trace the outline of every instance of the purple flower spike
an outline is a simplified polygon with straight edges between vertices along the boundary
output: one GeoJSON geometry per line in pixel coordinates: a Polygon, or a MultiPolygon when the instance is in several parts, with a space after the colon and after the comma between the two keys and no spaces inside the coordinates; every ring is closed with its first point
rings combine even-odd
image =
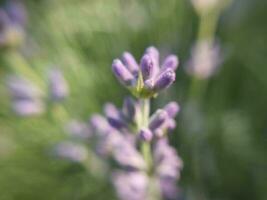
{"type": "Polygon", "coordinates": [[[143,78],[143,80],[147,80],[147,79],[151,78],[151,77],[155,72],[155,66],[152,59],[150,55],[146,54],[142,57],[141,62],[141,70],[143,78]]]}
{"type": "Polygon", "coordinates": [[[168,120],[166,124],[168,130],[174,130],[176,127],[176,121],[173,119],[168,119],[168,120]]]}
{"type": "Polygon", "coordinates": [[[169,55],[164,61],[162,65],[162,69],[164,72],[164,70],[169,68],[175,71],[177,68],[179,64],[179,61],[177,56],[175,55],[169,55]]]}
{"type": "Polygon", "coordinates": [[[122,60],[125,65],[133,75],[136,75],[134,76],[138,75],[139,67],[139,66],[136,61],[132,54],[128,52],[124,52],[122,56],[122,60]]]}
{"type": "Polygon", "coordinates": [[[142,130],[141,128],[139,135],[141,140],[149,142],[151,141],[153,137],[153,132],[152,134],[151,130],[144,128],[142,130]]]}
{"type": "Polygon", "coordinates": [[[115,75],[122,84],[126,86],[131,86],[133,82],[135,79],[133,75],[126,67],[119,59],[115,59],[113,62],[112,67],[112,69],[115,75]]]}
{"type": "Polygon", "coordinates": [[[180,110],[180,105],[179,107],[178,103],[174,102],[171,102],[167,104],[164,108],[164,110],[168,113],[169,117],[173,118],[178,114],[180,110]]]}
{"type": "Polygon", "coordinates": [[[175,80],[175,73],[172,69],[168,69],[160,73],[155,82],[154,90],[158,92],[158,91],[168,88],[175,80]]]}
{"type": "Polygon", "coordinates": [[[153,131],[161,127],[168,118],[168,115],[166,111],[164,110],[159,110],[161,109],[157,110],[155,114],[152,115],[154,116],[152,116],[149,124],[149,128],[153,131]]]}

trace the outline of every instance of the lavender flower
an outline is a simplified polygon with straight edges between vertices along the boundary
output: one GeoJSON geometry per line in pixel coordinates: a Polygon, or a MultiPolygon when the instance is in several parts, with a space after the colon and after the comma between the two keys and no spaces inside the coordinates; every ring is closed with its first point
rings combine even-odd
{"type": "Polygon", "coordinates": [[[38,115],[44,112],[44,104],[43,106],[42,102],[38,101],[23,99],[22,100],[16,101],[14,101],[12,107],[15,113],[19,116],[33,116],[38,115]]]}
{"type": "Polygon", "coordinates": [[[150,47],[146,49],[145,53],[140,62],[140,66],[137,65],[135,60],[132,55],[127,52],[123,54],[123,60],[125,64],[124,66],[120,60],[116,59],[113,62],[112,68],[115,75],[121,83],[125,86],[130,89],[130,90],[135,96],[143,98],[149,98],[155,96],[159,92],[169,87],[175,80],[175,71],[178,66],[178,58],[174,55],[169,56],[165,59],[160,68],[159,59],[159,54],[158,50],[154,47],[150,47]]]}
{"type": "Polygon", "coordinates": [[[5,7],[0,9],[0,47],[4,48],[17,47],[21,45],[23,41],[25,36],[25,32],[26,16],[26,12],[24,7],[22,3],[18,1],[10,0],[12,1],[8,1],[5,7]]]}
{"type": "Polygon", "coordinates": [[[57,68],[54,68],[49,71],[48,78],[49,87],[50,97],[53,101],[61,101],[65,99],[68,96],[69,92],[67,83],[61,71],[57,68]]]}
{"type": "Polygon", "coordinates": [[[88,153],[85,147],[79,144],[68,142],[63,142],[61,143],[60,143],[56,146],[54,151],[55,155],[63,159],[66,159],[75,162],[82,162],[86,160],[88,155],[88,153]]]}
{"type": "Polygon", "coordinates": [[[9,92],[11,96],[12,103],[12,107],[15,113],[20,116],[29,116],[36,115],[40,114],[44,112],[44,106],[42,98],[43,98],[43,94],[39,88],[35,85],[29,81],[20,77],[16,76],[9,76],[7,80],[7,84],[9,92]]]}
{"type": "Polygon", "coordinates": [[[76,120],[72,120],[66,125],[65,129],[67,133],[71,136],[75,138],[82,139],[87,139],[91,138],[92,134],[92,132],[87,124],[76,120]]]}
{"type": "Polygon", "coordinates": [[[142,200],[147,199],[147,192],[149,179],[147,175],[145,173],[136,171],[129,172],[121,171],[117,171],[113,173],[112,177],[112,181],[116,189],[118,195],[121,200],[142,200]]]}
{"type": "Polygon", "coordinates": [[[183,166],[183,163],[179,157],[176,153],[175,149],[171,147],[166,139],[161,139],[155,144],[154,149],[154,158],[156,169],[157,176],[159,179],[161,190],[162,196],[168,199],[177,199],[177,193],[176,182],[180,177],[180,172],[183,166]]]}
{"type": "MultiPolygon", "coordinates": [[[[104,109],[104,116],[96,114],[91,117],[89,130],[91,131],[90,140],[92,140],[93,150],[97,153],[99,157],[107,162],[111,160],[110,170],[112,174],[112,182],[120,200],[139,200],[160,198],[165,199],[176,199],[177,195],[177,191],[176,182],[179,178],[182,167],[182,162],[175,150],[168,144],[167,134],[170,130],[174,129],[176,125],[174,118],[178,113],[180,109],[179,105],[175,102],[171,102],[161,109],[159,109],[150,117],[149,102],[148,98],[155,96],[159,92],[170,86],[175,80],[175,71],[178,65],[178,58],[174,55],[170,55],[165,59],[160,68],[159,59],[159,51],[154,47],[149,47],[142,58],[140,67],[130,53],[125,52],[122,57],[123,62],[117,59],[113,61],[112,68],[115,75],[123,85],[130,89],[131,91],[138,99],[136,100],[129,97],[125,98],[121,109],[117,108],[114,104],[110,103],[105,104],[104,109]]],[[[60,150],[62,157],[74,160],[82,161],[82,158],[77,158],[77,154],[75,150],[67,150],[64,145],[60,150]]],[[[67,129],[79,136],[84,136],[84,129],[89,128],[79,123],[75,123],[67,129]]]]}
{"type": "Polygon", "coordinates": [[[206,79],[210,77],[216,72],[217,68],[221,62],[220,53],[220,49],[218,45],[219,44],[214,44],[209,41],[201,41],[194,46],[191,53],[191,58],[188,63],[186,69],[189,74],[194,76],[200,79],[206,79]]]}

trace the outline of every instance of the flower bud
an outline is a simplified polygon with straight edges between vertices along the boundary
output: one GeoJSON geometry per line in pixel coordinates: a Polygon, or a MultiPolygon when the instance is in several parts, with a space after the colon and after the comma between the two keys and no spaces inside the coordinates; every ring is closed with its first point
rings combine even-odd
{"type": "Polygon", "coordinates": [[[179,62],[178,57],[175,55],[169,55],[164,61],[161,68],[162,70],[163,71],[169,68],[175,71],[177,69],[179,62]]]}
{"type": "Polygon", "coordinates": [[[146,128],[142,128],[139,133],[139,136],[141,140],[149,142],[151,141],[153,137],[153,133],[151,132],[152,131],[146,128]]]}
{"type": "Polygon", "coordinates": [[[169,117],[174,118],[180,110],[180,106],[175,102],[171,102],[167,104],[164,108],[164,110],[168,113],[169,117]]]}
{"type": "Polygon", "coordinates": [[[154,90],[157,92],[164,89],[169,87],[175,80],[175,73],[172,69],[168,69],[160,73],[155,81],[154,90]]]}
{"type": "Polygon", "coordinates": [[[112,104],[111,103],[107,103],[104,107],[104,112],[108,120],[109,124],[113,127],[117,129],[120,129],[126,126],[122,118],[121,114],[117,108],[112,104]]]}
{"type": "Polygon", "coordinates": [[[142,57],[140,67],[141,65],[141,70],[143,78],[143,80],[147,80],[147,79],[151,78],[154,73],[155,70],[155,66],[151,57],[147,54],[146,54],[142,57]]]}
{"type": "Polygon", "coordinates": [[[151,57],[154,64],[154,73],[153,75],[158,73],[160,71],[159,66],[159,59],[160,55],[158,49],[152,46],[150,47],[148,47],[145,52],[147,54],[151,57]]]}
{"type": "Polygon", "coordinates": [[[150,47],[148,47],[145,52],[147,54],[151,56],[156,62],[157,65],[159,62],[159,53],[158,49],[152,46],[150,47]]]}
{"type": "Polygon", "coordinates": [[[168,115],[166,111],[164,110],[158,109],[160,110],[157,110],[155,114],[153,114],[150,120],[149,125],[149,129],[153,131],[161,127],[168,118],[168,115]]]}
{"type": "Polygon", "coordinates": [[[128,52],[124,52],[122,56],[122,60],[125,65],[132,74],[136,76],[137,74],[138,76],[139,67],[135,59],[132,54],[128,52]]]}
{"type": "Polygon", "coordinates": [[[127,86],[131,86],[133,82],[135,79],[133,75],[123,64],[119,59],[115,59],[113,62],[112,67],[113,72],[117,78],[123,85],[127,86]]]}

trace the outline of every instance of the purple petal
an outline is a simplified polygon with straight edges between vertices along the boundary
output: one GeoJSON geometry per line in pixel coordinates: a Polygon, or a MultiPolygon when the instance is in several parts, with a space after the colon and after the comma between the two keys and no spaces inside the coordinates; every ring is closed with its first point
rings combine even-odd
{"type": "Polygon", "coordinates": [[[152,76],[155,72],[155,66],[151,57],[147,54],[146,54],[142,57],[140,67],[141,65],[141,70],[143,78],[143,80],[146,80],[152,77],[152,76]]]}
{"type": "Polygon", "coordinates": [[[162,110],[158,109],[160,110],[157,110],[155,114],[153,114],[150,120],[149,124],[149,128],[153,131],[157,129],[163,125],[164,123],[168,119],[168,115],[166,111],[162,110]]]}
{"type": "Polygon", "coordinates": [[[126,126],[126,125],[119,110],[112,104],[110,103],[106,103],[108,104],[105,104],[104,108],[104,112],[108,120],[109,124],[113,127],[117,129],[120,129],[126,126]]]}
{"type": "Polygon", "coordinates": [[[130,172],[124,171],[115,171],[112,176],[112,181],[118,195],[119,199],[124,200],[143,200],[147,199],[147,192],[149,181],[149,179],[145,173],[137,171],[130,172]]]}
{"type": "Polygon", "coordinates": [[[109,124],[106,119],[103,116],[96,114],[92,116],[90,120],[90,123],[92,127],[97,134],[104,134],[111,128],[109,124]]]}
{"type": "Polygon", "coordinates": [[[180,110],[180,105],[179,107],[178,103],[174,102],[171,102],[167,104],[163,109],[168,113],[169,117],[173,118],[177,115],[180,110]]]}
{"type": "Polygon", "coordinates": [[[162,65],[162,69],[163,71],[169,68],[175,71],[177,69],[179,62],[178,57],[175,55],[169,55],[164,61],[162,65]]]}
{"type": "Polygon", "coordinates": [[[160,73],[156,80],[155,81],[154,89],[155,91],[159,91],[169,87],[175,80],[175,73],[172,69],[168,69],[160,73]]]}
{"type": "Polygon", "coordinates": [[[123,85],[127,86],[131,86],[133,82],[135,79],[133,75],[123,64],[119,59],[115,59],[112,64],[112,68],[113,72],[117,78],[123,85]]]}
{"type": "Polygon", "coordinates": [[[153,133],[151,132],[152,131],[146,128],[142,128],[139,133],[140,139],[144,141],[148,141],[147,142],[151,141],[153,137],[153,133]]]}
{"type": "Polygon", "coordinates": [[[125,65],[133,75],[136,75],[134,76],[138,75],[139,67],[139,66],[136,61],[132,54],[128,52],[124,52],[122,56],[123,63],[125,64],[125,65]]]}

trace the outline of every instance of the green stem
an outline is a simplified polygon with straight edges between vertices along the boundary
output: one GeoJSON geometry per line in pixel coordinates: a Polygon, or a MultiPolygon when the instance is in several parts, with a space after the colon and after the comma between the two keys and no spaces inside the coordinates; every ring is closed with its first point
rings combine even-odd
{"type": "MultiPolygon", "coordinates": [[[[150,103],[149,99],[141,99],[140,102],[141,102],[141,106],[142,120],[140,124],[139,125],[138,129],[140,130],[142,128],[147,128],[148,126],[149,121],[150,103]]],[[[141,151],[148,166],[148,170],[150,173],[151,169],[153,160],[152,159],[151,146],[149,142],[145,141],[144,140],[141,144],[141,151]]]]}

